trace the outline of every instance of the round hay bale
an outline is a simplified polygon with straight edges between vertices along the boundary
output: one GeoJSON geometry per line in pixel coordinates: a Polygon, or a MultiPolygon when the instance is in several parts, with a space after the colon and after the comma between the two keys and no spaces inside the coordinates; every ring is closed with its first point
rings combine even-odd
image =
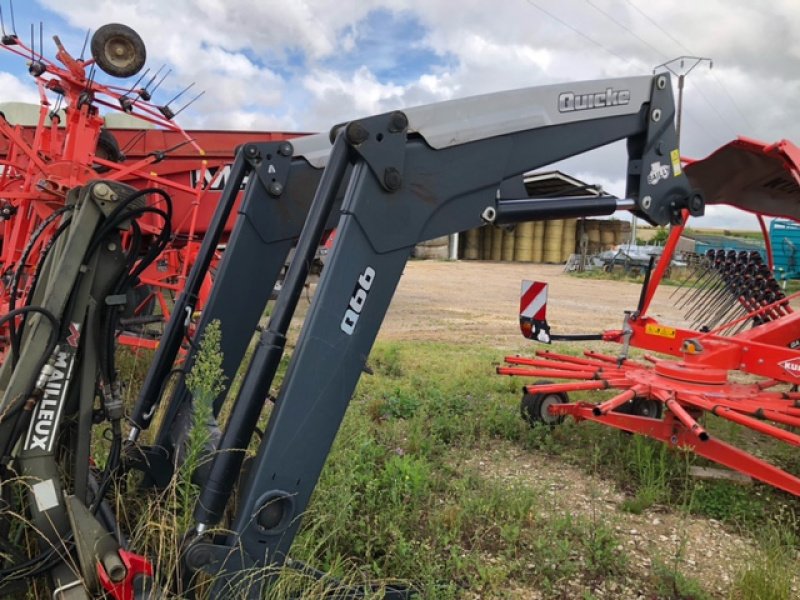
{"type": "Polygon", "coordinates": [[[501,256],[501,260],[510,262],[514,260],[514,253],[515,235],[513,231],[503,230],[503,234],[501,256]]]}
{"type": "Polygon", "coordinates": [[[495,228],[491,226],[485,226],[481,228],[481,260],[491,260],[493,236],[495,228]]]}
{"type": "Polygon", "coordinates": [[[480,233],[477,228],[469,230],[465,233],[465,237],[463,258],[467,260],[475,260],[479,259],[480,251],[480,233]]]}
{"type": "Polygon", "coordinates": [[[517,226],[515,234],[514,260],[518,262],[532,262],[532,254],[534,231],[534,222],[527,223],[521,223],[517,226]]]}
{"type": "Polygon", "coordinates": [[[576,233],[577,219],[565,219],[563,232],[561,254],[561,262],[566,262],[569,258],[576,250],[576,233]]]}
{"type": "Polygon", "coordinates": [[[561,256],[564,225],[564,220],[554,220],[546,222],[543,249],[543,262],[550,263],[556,264],[561,262],[561,256]]]}
{"type": "Polygon", "coordinates": [[[541,263],[543,260],[543,249],[545,229],[545,221],[538,221],[534,223],[532,250],[532,261],[536,263],[541,263]]]}

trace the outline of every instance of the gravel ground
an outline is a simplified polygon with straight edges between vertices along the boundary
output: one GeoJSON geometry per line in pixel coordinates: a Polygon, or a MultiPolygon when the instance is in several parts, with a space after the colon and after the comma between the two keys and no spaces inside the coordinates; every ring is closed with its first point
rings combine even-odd
{"type": "MultiPolygon", "coordinates": [[[[553,332],[583,333],[620,328],[624,310],[636,308],[641,287],[635,283],[577,278],[563,273],[562,266],[516,263],[415,261],[408,264],[378,338],[382,340],[434,340],[453,343],[473,342],[494,346],[508,352],[531,351],[531,344],[520,336],[518,325],[519,282],[523,279],[544,280],[550,284],[547,318],[553,332]]],[[[688,516],[655,507],[637,516],[620,509],[624,496],[611,483],[552,457],[544,462],[541,457],[508,443],[499,443],[495,449],[471,460],[471,465],[488,478],[525,483],[540,490],[553,501],[542,510],[567,512],[587,517],[600,513],[605,523],[612,524],[634,572],[647,573],[657,561],[675,566],[679,572],[698,580],[714,598],[728,598],[731,582],[755,549],[751,540],[731,533],[714,520],[688,516]]],[[[643,599],[634,579],[626,583],[600,582],[595,590],[571,589],[566,597],[582,598],[589,591],[593,598],[643,599]]],[[[657,294],[648,314],[669,325],[685,324],[671,297],[674,288],[663,287],[657,294]]],[[[513,587],[503,596],[527,600],[541,597],[538,591],[513,587]]],[[[800,581],[797,577],[790,597],[800,598],[800,581]]]]}

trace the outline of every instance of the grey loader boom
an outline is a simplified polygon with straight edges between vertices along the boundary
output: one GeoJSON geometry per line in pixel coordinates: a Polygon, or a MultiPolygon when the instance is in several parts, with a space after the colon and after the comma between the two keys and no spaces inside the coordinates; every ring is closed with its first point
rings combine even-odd
{"type": "MultiPolygon", "coordinates": [[[[608,215],[625,208],[655,224],[679,223],[685,212],[703,214],[704,202],[682,172],[674,127],[674,104],[667,74],[544,86],[455,100],[367,117],[333,127],[331,134],[242,146],[199,258],[176,305],[133,412],[123,465],[144,471],[151,486],[168,482],[191,409],[191,396],[181,379],[168,397],[160,398],[186,332],[186,315],[193,312],[199,287],[242,179],[249,175],[244,201],[196,336],[214,319],[221,321],[225,373],[230,381],[246,351],[288,252],[296,241],[295,255],[235,398],[218,397],[213,408],[216,416],[228,400],[231,412],[220,432],[211,464],[203,471],[194,527],[182,552],[188,572],[213,574],[213,595],[261,598],[274,577],[261,568],[286,565],[292,543],[412,249],[421,241],[491,223],[501,224],[577,216],[608,215]],[[523,173],[622,139],[627,140],[626,198],[529,198],[524,195],[523,173]],[[309,265],[324,230],[336,226],[336,240],[314,296],[255,458],[243,471],[244,458],[283,355],[288,327],[302,292],[309,265]],[[163,418],[153,446],[141,447],[137,439],[160,409],[163,418]],[[242,472],[232,523],[222,521],[242,472]]],[[[89,474],[76,468],[70,485],[85,508],[69,508],[58,498],[52,501],[58,536],[75,539],[83,569],[92,569],[92,551],[81,551],[83,536],[103,537],[85,521],[97,520],[110,531],[113,519],[67,518],[67,514],[99,514],[89,474]]],[[[34,316],[23,349],[35,357],[0,372],[6,390],[2,406],[11,406],[21,394],[28,394],[53,354],[44,317],[34,316]]],[[[0,445],[6,450],[6,463],[44,481],[58,479],[53,456],[40,469],[15,428],[0,419],[0,445]]],[[[94,396],[98,369],[95,342],[84,333],[71,361],[68,397],[94,396]]],[[[79,308],[62,301],[51,306],[59,324],[86,312],[85,304],[109,302],[98,283],[78,297],[88,299],[79,308]]],[[[90,286],[72,271],[50,271],[49,288],[90,286]]],[[[390,588],[387,597],[406,597],[411,591],[390,588]]],[[[361,597],[367,590],[355,590],[336,597],[361,597]]],[[[194,350],[189,350],[187,365],[194,361],[194,350]]]]}

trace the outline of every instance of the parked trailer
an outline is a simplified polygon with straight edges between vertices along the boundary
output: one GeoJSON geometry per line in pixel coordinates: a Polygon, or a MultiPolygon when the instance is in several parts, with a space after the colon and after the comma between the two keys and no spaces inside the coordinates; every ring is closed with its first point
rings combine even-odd
{"type": "Polygon", "coordinates": [[[775,276],[782,281],[800,278],[800,224],[792,220],[780,219],[774,219],[770,224],[769,234],[772,242],[772,247],[775,276]]]}

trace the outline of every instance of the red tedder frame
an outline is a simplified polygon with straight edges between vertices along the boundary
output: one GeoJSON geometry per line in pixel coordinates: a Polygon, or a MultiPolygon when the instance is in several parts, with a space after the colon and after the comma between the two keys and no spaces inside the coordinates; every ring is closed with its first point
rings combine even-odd
{"type": "MultiPolygon", "coordinates": [[[[143,325],[168,319],[172,295],[181,290],[217,203],[237,147],[248,142],[286,139],[300,135],[281,132],[187,131],[174,122],[175,113],[167,106],[152,104],[148,89],[104,84],[96,80],[95,59],[74,59],[55,37],[57,51],[53,62],[27,46],[17,36],[5,36],[1,47],[27,60],[39,92],[38,122],[34,125],[15,124],[2,115],[0,126],[0,315],[24,303],[42,253],[59,225],[68,191],[98,178],[123,182],[137,189],[158,187],[171,195],[173,204],[171,244],[141,276],[134,303],[125,321],[132,326],[120,333],[120,343],[155,348],[157,332],[145,336],[143,325]],[[123,112],[138,119],[131,130],[106,128],[103,113],[123,112]]],[[[155,215],[140,220],[145,239],[156,234],[163,225],[155,215]]],[[[0,331],[0,353],[8,349],[8,329],[0,331]]],[[[212,282],[207,281],[201,291],[199,306],[204,304],[212,282]]],[[[233,215],[226,228],[228,234],[232,228],[233,215]]]]}
{"type": "Polygon", "coordinates": [[[710,434],[703,425],[703,416],[709,413],[794,447],[800,445],[800,312],[792,311],[791,302],[797,295],[787,296],[773,285],[771,247],[763,216],[780,216],[800,221],[800,150],[787,141],[769,145],[740,137],[701,161],[689,161],[685,168],[692,182],[703,191],[708,203],[726,203],[756,214],[766,241],[766,264],[761,265],[753,253],[729,254],[721,259],[710,251],[698,272],[711,273],[694,278],[694,284],[682,292],[690,301],[694,295],[707,304],[706,316],[720,315],[713,327],[673,327],[658,322],[646,312],[675,253],[689,215],[672,229],[662,255],[645,284],[637,310],[626,314],[623,329],[603,332],[602,340],[624,344],[624,351],[616,357],[586,350],[580,357],[539,350],[534,358],[507,356],[508,366],[497,367],[498,374],[564,380],[560,383],[544,382],[523,387],[522,414],[532,422],[557,423],[568,415],[577,421],[586,420],[654,438],[675,447],[689,448],[698,455],[800,497],[800,478],[710,434]],[[568,391],[616,390],[616,395],[602,402],[569,401],[568,391]],[[652,351],[635,361],[627,357],[627,346],[652,351]],[[734,286],[724,275],[725,271],[742,273],[734,286]],[[713,303],[728,302],[717,310],[713,303]],[[756,288],[763,291],[756,295],[749,293],[756,288]]]}

